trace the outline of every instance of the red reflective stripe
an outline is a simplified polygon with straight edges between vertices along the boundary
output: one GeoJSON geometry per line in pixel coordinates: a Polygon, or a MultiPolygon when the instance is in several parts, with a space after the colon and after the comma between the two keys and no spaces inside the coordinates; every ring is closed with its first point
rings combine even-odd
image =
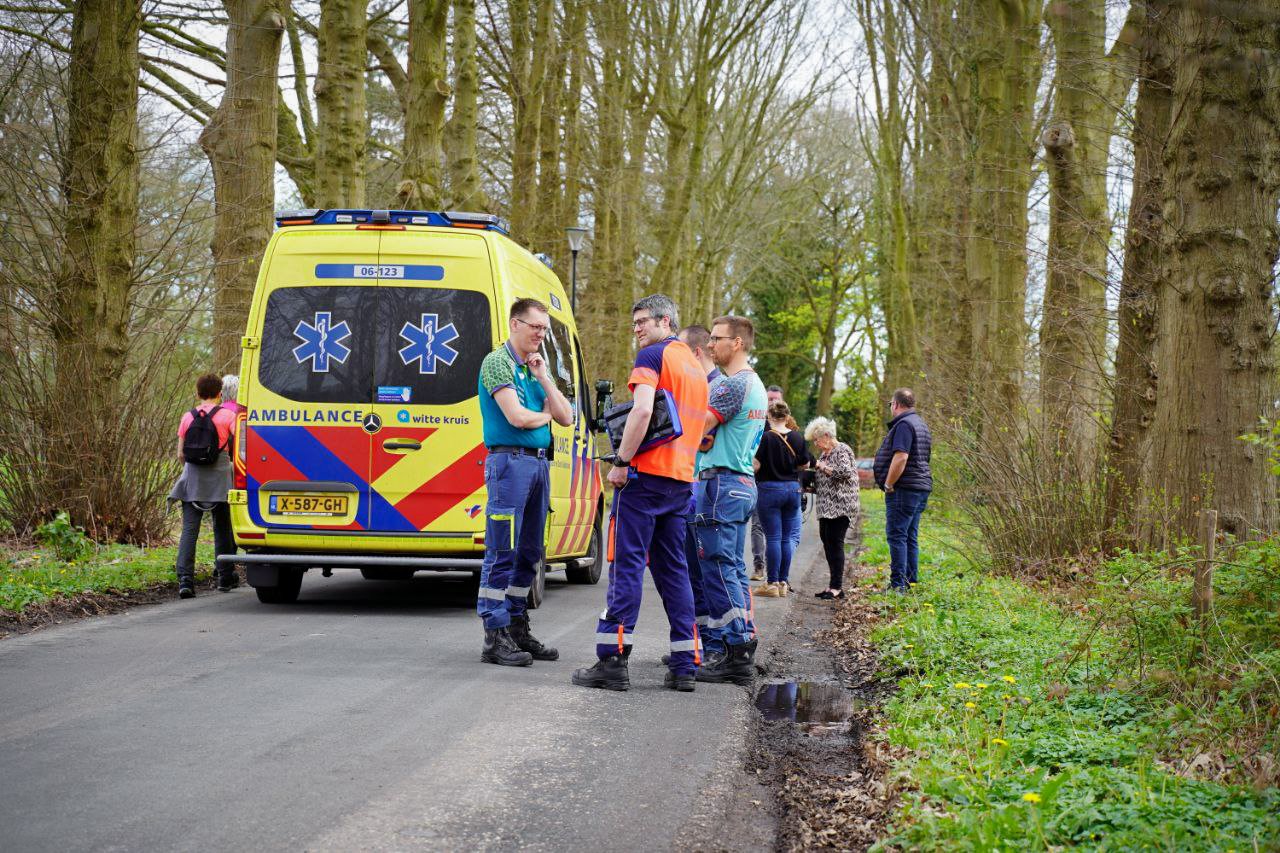
{"type": "Polygon", "coordinates": [[[624,643],[625,635],[623,626],[620,624],[617,629],[618,639],[618,651],[620,655],[624,653],[624,643]]]}
{"type": "Polygon", "coordinates": [[[695,665],[701,665],[702,659],[700,652],[700,637],[696,621],[693,625],[694,645],[694,659],[695,665]]]}

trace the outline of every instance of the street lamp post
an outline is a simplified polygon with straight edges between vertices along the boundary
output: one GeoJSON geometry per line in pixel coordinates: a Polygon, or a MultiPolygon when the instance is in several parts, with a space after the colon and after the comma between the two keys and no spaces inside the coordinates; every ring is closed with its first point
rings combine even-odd
{"type": "Polygon", "coordinates": [[[576,271],[577,257],[583,246],[588,230],[581,227],[569,227],[565,229],[571,253],[571,308],[576,314],[576,271]]]}

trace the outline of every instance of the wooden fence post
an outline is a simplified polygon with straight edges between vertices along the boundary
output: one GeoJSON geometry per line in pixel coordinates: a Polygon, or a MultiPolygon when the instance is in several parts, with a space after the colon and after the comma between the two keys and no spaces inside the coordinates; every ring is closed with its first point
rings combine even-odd
{"type": "Polygon", "coordinates": [[[1197,620],[1201,621],[1212,610],[1213,602],[1212,580],[1216,547],[1216,537],[1218,514],[1216,510],[1203,510],[1200,519],[1200,540],[1202,548],[1201,558],[1195,564],[1191,604],[1197,620]]]}

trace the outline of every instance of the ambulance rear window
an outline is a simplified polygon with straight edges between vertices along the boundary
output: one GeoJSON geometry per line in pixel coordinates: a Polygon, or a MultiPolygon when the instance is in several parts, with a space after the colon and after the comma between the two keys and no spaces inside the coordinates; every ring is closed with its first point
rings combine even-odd
{"type": "Polygon", "coordinates": [[[492,347],[489,298],[480,292],[440,288],[338,285],[286,287],[273,291],[266,302],[258,380],[273,393],[298,402],[351,404],[384,401],[392,387],[398,402],[405,405],[452,405],[475,396],[480,363],[492,347]]]}

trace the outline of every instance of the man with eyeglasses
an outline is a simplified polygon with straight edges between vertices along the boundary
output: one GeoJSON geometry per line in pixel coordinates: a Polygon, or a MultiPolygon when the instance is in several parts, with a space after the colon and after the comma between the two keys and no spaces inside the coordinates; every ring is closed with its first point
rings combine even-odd
{"type": "Polygon", "coordinates": [[[484,557],[477,606],[485,627],[481,661],[506,666],[526,666],[535,660],[558,660],[558,651],[541,643],[530,632],[526,601],[544,553],[544,530],[549,504],[549,449],[552,443],[551,420],[568,427],[572,422],[572,407],[551,378],[540,350],[551,325],[547,307],[537,299],[523,298],[512,304],[509,315],[509,338],[482,361],[478,384],[484,443],[488,451],[484,469],[487,495],[484,557]]]}
{"type": "Polygon", "coordinates": [[[633,305],[633,330],[640,349],[628,382],[634,398],[608,480],[615,488],[610,523],[610,553],[612,560],[605,608],[596,630],[596,665],[576,670],[571,678],[576,685],[614,690],[629,690],[628,660],[633,646],[633,632],[638,618],[646,563],[665,608],[670,626],[670,655],[664,687],[684,692],[695,690],[695,671],[701,659],[693,596],[684,551],[687,521],[698,449],[707,412],[708,388],[703,369],[687,345],[674,336],[679,325],[676,305],[669,297],[654,293],[633,305]],[[641,450],[659,392],[669,395],[683,428],[681,435],[670,441],[641,450]]]}

